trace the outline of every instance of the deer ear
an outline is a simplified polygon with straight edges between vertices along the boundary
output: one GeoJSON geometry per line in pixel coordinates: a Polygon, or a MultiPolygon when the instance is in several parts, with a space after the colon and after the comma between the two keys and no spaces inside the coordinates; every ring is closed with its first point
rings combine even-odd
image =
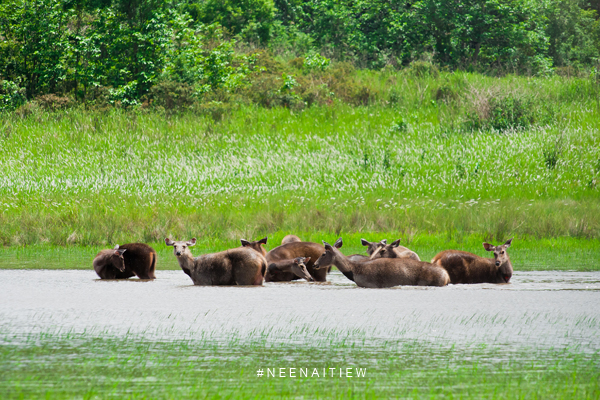
{"type": "Polygon", "coordinates": [[[263,239],[260,239],[258,243],[263,244],[267,244],[268,237],[264,237],[263,239]]]}
{"type": "Polygon", "coordinates": [[[323,246],[324,244],[325,249],[330,251],[332,250],[332,246],[328,243],[325,241],[323,241],[323,246]]]}
{"type": "Polygon", "coordinates": [[[192,238],[191,240],[186,243],[189,246],[194,246],[196,243],[196,238],[192,238]]]}
{"type": "Polygon", "coordinates": [[[486,251],[493,251],[495,247],[495,246],[492,245],[486,242],[485,243],[484,241],[483,246],[486,251]]]}
{"type": "Polygon", "coordinates": [[[361,239],[361,244],[364,246],[369,246],[370,243],[366,240],[365,239],[361,239]]]}
{"type": "Polygon", "coordinates": [[[309,262],[311,258],[312,257],[305,257],[303,261],[305,263],[309,262]]]}
{"type": "Polygon", "coordinates": [[[338,249],[342,247],[343,243],[341,236],[340,238],[338,238],[334,245],[334,247],[338,248],[338,249]]]}
{"type": "Polygon", "coordinates": [[[394,247],[398,247],[401,239],[399,239],[391,243],[391,246],[394,247]]]}
{"type": "Polygon", "coordinates": [[[511,239],[507,240],[504,245],[504,246],[509,247],[511,246],[511,243],[513,239],[512,237],[511,239]]]}
{"type": "Polygon", "coordinates": [[[248,240],[242,239],[240,241],[242,246],[245,247],[250,245],[250,242],[246,241],[248,240]]]}
{"type": "Polygon", "coordinates": [[[117,250],[119,249],[119,245],[118,244],[112,249],[117,250]]]}
{"type": "Polygon", "coordinates": [[[126,250],[127,249],[119,249],[116,251],[122,255],[126,250]]]}
{"type": "Polygon", "coordinates": [[[384,239],[379,242],[382,243],[380,244],[387,245],[387,239],[384,239]]]}
{"type": "Polygon", "coordinates": [[[174,242],[170,239],[169,238],[165,238],[165,242],[167,246],[174,246],[174,242]]]}

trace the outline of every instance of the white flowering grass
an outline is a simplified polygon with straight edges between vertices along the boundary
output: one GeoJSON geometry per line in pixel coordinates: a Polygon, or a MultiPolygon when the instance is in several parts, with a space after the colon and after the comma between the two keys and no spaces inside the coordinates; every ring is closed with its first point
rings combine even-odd
{"type": "MultiPolygon", "coordinates": [[[[468,131],[451,127],[465,116],[459,112],[465,107],[430,101],[431,94],[408,85],[403,104],[356,107],[337,104],[298,111],[239,107],[216,123],[210,117],[188,114],[167,117],[160,113],[112,112],[105,114],[77,111],[29,116],[23,119],[6,116],[1,120],[0,181],[0,241],[8,245],[44,242],[94,244],[125,236],[157,242],[164,233],[195,234],[201,228],[201,235],[225,240],[244,234],[278,231],[398,231],[403,233],[461,231],[502,238],[506,235],[524,234],[542,237],[568,236],[597,238],[600,231],[600,115],[592,98],[586,102],[579,97],[562,103],[555,121],[510,131],[468,131]]],[[[509,77],[504,79],[482,78],[473,84],[523,85],[528,90],[554,90],[558,103],[569,94],[570,82],[509,77]]]]}

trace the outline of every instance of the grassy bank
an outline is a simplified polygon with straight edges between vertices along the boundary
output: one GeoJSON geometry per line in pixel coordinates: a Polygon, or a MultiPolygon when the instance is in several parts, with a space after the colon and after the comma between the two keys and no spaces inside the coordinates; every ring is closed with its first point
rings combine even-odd
{"type": "MultiPolygon", "coordinates": [[[[6,115],[0,116],[0,242],[5,246],[43,245],[100,247],[129,241],[160,242],[166,237],[198,237],[207,248],[220,248],[243,237],[256,238],[280,232],[322,232],[330,238],[382,233],[419,246],[418,238],[432,237],[436,247],[446,248],[467,238],[500,242],[512,236],[531,239],[580,239],[596,249],[600,232],[600,114],[593,85],[585,79],[508,77],[494,78],[462,73],[420,76],[406,72],[356,72],[356,79],[380,99],[365,106],[352,106],[335,101],[328,105],[295,110],[229,104],[210,112],[167,115],[152,111],[94,113],[75,109],[54,113],[39,112],[26,116],[6,115]]],[[[435,253],[438,248],[430,245],[425,252],[435,253]]]]}
{"type": "MultiPolygon", "coordinates": [[[[516,237],[509,251],[515,271],[553,270],[570,271],[591,271],[600,270],[600,244],[597,239],[560,238],[540,239],[525,237],[516,237]]],[[[97,245],[91,246],[83,246],[75,245],[61,246],[45,244],[26,246],[15,246],[0,248],[0,269],[91,269],[92,261],[97,252],[106,246],[97,245]]],[[[417,235],[410,238],[403,237],[402,243],[417,252],[423,260],[431,260],[440,250],[455,249],[467,251],[486,257],[493,257],[483,249],[481,236],[475,234],[470,236],[450,237],[446,235],[417,235]]],[[[377,241],[386,238],[390,241],[399,237],[396,233],[364,233],[344,234],[343,253],[347,255],[354,254],[366,254],[366,248],[361,245],[359,240],[363,237],[371,241],[377,241]]],[[[171,248],[166,246],[163,242],[151,243],[158,254],[157,270],[179,270],[180,268],[171,248]]],[[[239,246],[239,241],[233,240],[218,242],[204,238],[191,250],[195,256],[239,246]]],[[[323,239],[333,244],[338,237],[330,233],[321,232],[299,233],[304,240],[320,243],[323,239]]],[[[286,232],[277,232],[270,236],[266,248],[270,250],[278,245],[286,232]]]]}
{"type": "Polygon", "coordinates": [[[5,338],[0,349],[0,391],[4,398],[143,397],[162,398],[244,398],[294,396],[302,398],[370,398],[391,397],[414,398],[432,397],[503,398],[597,398],[600,394],[597,354],[589,354],[572,349],[539,350],[529,349],[510,355],[502,347],[471,345],[462,347],[421,342],[406,342],[390,340],[375,346],[366,339],[360,344],[332,339],[330,344],[319,348],[270,343],[257,339],[248,343],[241,343],[233,338],[225,342],[215,343],[200,341],[153,342],[130,338],[95,338],[85,335],[70,335],[63,337],[36,337],[32,335],[25,340],[5,338]],[[346,374],[346,368],[363,368],[366,376],[339,377],[340,367],[346,374]],[[311,377],[300,377],[300,368],[309,369],[311,377]],[[277,371],[277,377],[267,377],[267,367],[277,371]],[[290,377],[289,368],[295,368],[295,378],[290,377]],[[279,377],[280,368],[286,368],[284,377],[279,377]],[[258,369],[263,369],[265,376],[257,377],[258,369]],[[320,376],[313,375],[315,367],[320,376]],[[327,376],[323,378],[323,367],[327,376]]]}

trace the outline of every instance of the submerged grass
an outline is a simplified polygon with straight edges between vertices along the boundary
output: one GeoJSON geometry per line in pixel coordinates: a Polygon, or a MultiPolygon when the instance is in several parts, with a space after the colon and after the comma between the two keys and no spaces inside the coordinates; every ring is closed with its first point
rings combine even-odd
{"type": "Polygon", "coordinates": [[[233,338],[224,342],[193,341],[151,342],[132,337],[118,338],[94,338],[87,335],[76,335],[69,337],[36,337],[32,335],[25,340],[5,338],[0,346],[0,392],[3,398],[71,398],[75,397],[230,398],[282,397],[313,398],[415,398],[428,397],[495,398],[597,398],[600,394],[600,367],[597,354],[582,353],[568,349],[522,349],[509,356],[501,346],[469,345],[462,347],[415,341],[386,342],[385,347],[373,340],[362,346],[333,340],[328,346],[319,347],[269,343],[259,337],[243,343],[233,338]],[[301,376],[301,368],[308,372],[309,377],[301,376]],[[264,377],[256,376],[259,369],[263,369],[264,377]],[[348,367],[352,370],[352,377],[346,377],[348,367]],[[358,377],[357,369],[362,369],[364,376],[358,377]],[[269,376],[269,368],[276,376],[269,376]]]}

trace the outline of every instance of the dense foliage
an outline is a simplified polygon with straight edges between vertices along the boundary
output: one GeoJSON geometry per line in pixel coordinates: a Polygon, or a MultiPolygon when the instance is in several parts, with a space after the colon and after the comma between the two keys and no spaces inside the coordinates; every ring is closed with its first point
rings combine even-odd
{"type": "MultiPolygon", "coordinates": [[[[194,102],[222,102],[232,93],[246,92],[245,100],[267,105],[289,105],[300,99],[293,87],[303,85],[295,79],[300,75],[308,75],[322,82],[311,89],[313,98],[340,97],[339,79],[322,79],[331,61],[348,63],[340,69],[348,73],[351,65],[362,68],[403,67],[420,60],[443,68],[473,70],[490,73],[518,73],[545,75],[555,73],[581,74],[597,68],[600,61],[600,23],[598,19],[599,1],[551,0],[540,2],[525,0],[424,0],[417,1],[325,0],[8,0],[0,4],[0,109],[11,110],[30,100],[46,96],[36,103],[59,107],[76,100],[91,104],[128,106],[151,103],[183,107],[194,102]],[[268,93],[259,95],[247,89],[259,82],[269,87],[268,93]]],[[[352,88],[356,93],[366,89],[352,88]]]]}

